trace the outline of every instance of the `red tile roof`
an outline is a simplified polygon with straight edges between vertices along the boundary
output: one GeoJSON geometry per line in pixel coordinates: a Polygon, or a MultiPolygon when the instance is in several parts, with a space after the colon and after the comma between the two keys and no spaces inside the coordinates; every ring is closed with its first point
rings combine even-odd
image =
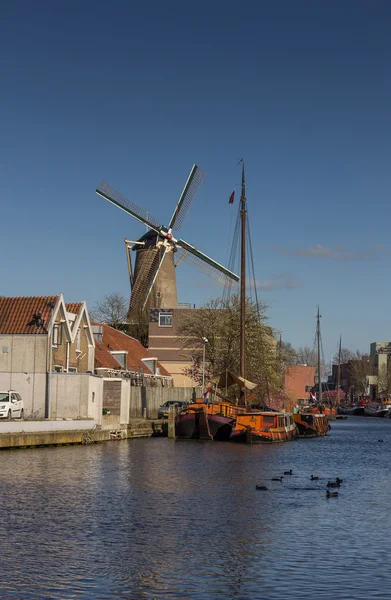
{"type": "Polygon", "coordinates": [[[56,304],[59,296],[45,296],[41,297],[0,297],[0,334],[47,334],[46,328],[49,323],[52,309],[48,307],[48,303],[56,304]],[[34,319],[34,315],[43,319],[43,327],[34,319]]]}
{"type": "Polygon", "coordinates": [[[82,305],[82,303],[65,303],[66,311],[74,314],[78,314],[80,309],[82,305]]]}
{"type": "MultiPolygon", "coordinates": [[[[123,351],[127,352],[126,364],[129,371],[133,369],[138,370],[141,366],[144,370],[144,373],[151,374],[151,372],[142,360],[144,358],[152,358],[154,355],[148,352],[139,341],[103,323],[103,343],[100,343],[95,340],[95,368],[105,368],[122,369],[121,366],[109,351],[123,351]]],[[[160,369],[161,376],[170,376],[170,374],[158,361],[157,365],[160,369]]]]}

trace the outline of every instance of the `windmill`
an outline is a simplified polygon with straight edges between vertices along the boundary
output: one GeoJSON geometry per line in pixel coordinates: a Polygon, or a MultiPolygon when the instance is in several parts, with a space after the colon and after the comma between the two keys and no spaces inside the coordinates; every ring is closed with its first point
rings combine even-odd
{"type": "Polygon", "coordinates": [[[239,282],[239,277],[234,273],[205,254],[184,240],[175,238],[172,232],[180,229],[184,221],[186,214],[195,195],[206,174],[198,166],[194,165],[180,196],[168,226],[161,225],[157,219],[102,181],[96,192],[102,197],[127,213],[137,220],[146,225],[148,230],[138,241],[125,240],[131,288],[131,293],[129,313],[142,310],[148,307],[176,308],[178,304],[177,297],[175,268],[184,260],[222,283],[228,278],[239,282]],[[131,251],[136,251],[136,257],[134,271],[132,267],[131,251]],[[178,252],[178,259],[174,262],[174,256],[178,252]]]}

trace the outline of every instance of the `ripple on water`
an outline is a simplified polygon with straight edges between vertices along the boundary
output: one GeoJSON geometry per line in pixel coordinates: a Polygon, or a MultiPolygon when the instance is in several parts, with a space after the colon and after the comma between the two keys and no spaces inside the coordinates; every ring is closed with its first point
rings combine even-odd
{"type": "Polygon", "coordinates": [[[1,511],[0,539],[2,560],[2,581],[0,598],[23,599],[143,599],[147,598],[200,599],[230,598],[279,600],[289,592],[290,600],[316,598],[386,598],[390,588],[391,578],[388,562],[389,501],[391,490],[388,466],[391,456],[391,420],[357,418],[333,424],[330,437],[270,446],[246,446],[201,442],[172,441],[165,439],[141,440],[87,447],[68,447],[0,453],[1,511]],[[336,499],[326,499],[326,481],[338,475],[345,480],[336,499]],[[270,480],[292,468],[295,474],[279,483],[270,480]],[[268,492],[256,491],[255,483],[267,484],[268,492]],[[321,476],[319,481],[310,481],[311,474],[321,476]]]}

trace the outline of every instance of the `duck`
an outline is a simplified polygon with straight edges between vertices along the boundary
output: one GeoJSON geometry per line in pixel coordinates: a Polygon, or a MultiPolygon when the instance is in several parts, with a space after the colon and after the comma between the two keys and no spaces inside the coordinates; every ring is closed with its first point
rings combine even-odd
{"type": "Polygon", "coordinates": [[[282,482],[283,478],[283,476],[280,477],[272,478],[272,481],[278,481],[282,482]]]}
{"type": "Polygon", "coordinates": [[[291,468],[289,471],[284,471],[284,475],[293,475],[293,472],[291,468]]]}
{"type": "Polygon", "coordinates": [[[378,442],[383,442],[383,439],[379,439],[378,442]]]}
{"type": "Polygon", "coordinates": [[[256,490],[262,490],[264,491],[268,490],[267,486],[262,485],[258,485],[258,483],[256,486],[256,490]]]}
{"type": "Polygon", "coordinates": [[[340,487],[340,483],[336,481],[334,482],[330,481],[327,483],[327,487],[340,487]]]}
{"type": "Polygon", "coordinates": [[[343,479],[341,479],[338,477],[337,476],[335,482],[339,484],[343,483],[343,479]]]}
{"type": "Polygon", "coordinates": [[[331,492],[328,490],[326,490],[326,496],[327,498],[332,497],[338,497],[339,493],[337,492],[331,492]]]}
{"type": "Polygon", "coordinates": [[[317,476],[311,475],[311,481],[315,481],[320,479],[319,476],[317,476]]]}

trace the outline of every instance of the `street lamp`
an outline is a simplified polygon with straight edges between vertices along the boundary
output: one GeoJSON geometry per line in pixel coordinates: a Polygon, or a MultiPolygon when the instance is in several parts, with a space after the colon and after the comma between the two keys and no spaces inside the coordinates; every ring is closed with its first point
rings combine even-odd
{"type": "Polygon", "coordinates": [[[202,372],[202,395],[204,395],[205,379],[205,347],[208,342],[208,339],[205,337],[202,338],[203,346],[203,353],[202,372]]]}
{"type": "Polygon", "coordinates": [[[351,403],[352,401],[352,395],[351,390],[354,389],[355,386],[353,385],[352,384],[349,388],[349,399],[351,403]]]}

